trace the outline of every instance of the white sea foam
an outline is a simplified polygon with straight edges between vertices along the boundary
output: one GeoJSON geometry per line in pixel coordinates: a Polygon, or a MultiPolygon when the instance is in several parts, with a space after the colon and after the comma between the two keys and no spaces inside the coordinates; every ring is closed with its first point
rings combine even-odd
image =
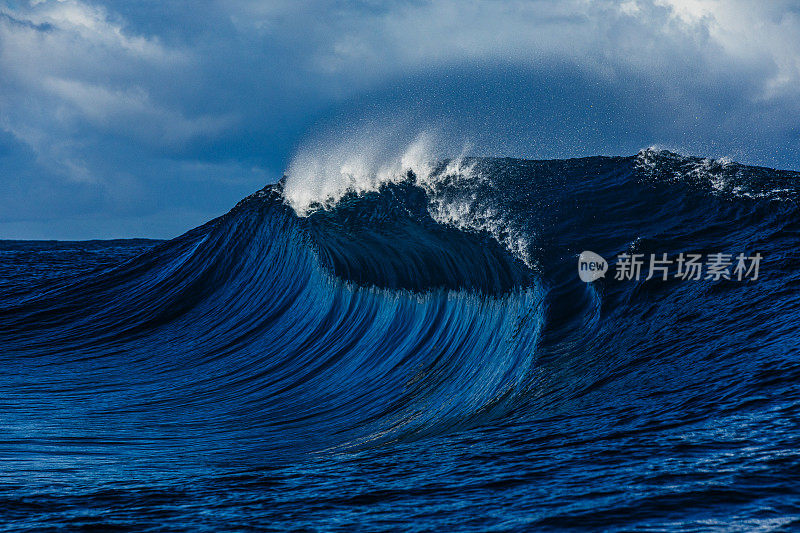
{"type": "Polygon", "coordinates": [[[284,193],[286,200],[300,216],[305,216],[317,206],[328,207],[334,205],[347,193],[361,194],[378,190],[382,185],[407,180],[409,171],[416,175],[421,182],[425,182],[432,173],[437,159],[434,155],[432,135],[423,132],[404,142],[398,135],[390,131],[362,133],[351,135],[336,141],[319,141],[300,149],[293,158],[286,172],[287,177],[284,193]]]}
{"type": "Polygon", "coordinates": [[[458,157],[446,159],[445,152],[434,133],[427,131],[404,137],[390,130],[349,135],[334,142],[317,142],[298,151],[287,169],[284,193],[287,202],[299,216],[307,216],[316,209],[333,207],[347,193],[361,194],[379,190],[382,185],[412,180],[427,193],[429,214],[437,222],[461,229],[487,232],[516,256],[530,266],[530,239],[514,226],[494,205],[490,196],[480,194],[479,189],[486,190],[492,186],[491,179],[478,170],[475,161],[466,157],[467,145],[463,146],[458,157]]]}

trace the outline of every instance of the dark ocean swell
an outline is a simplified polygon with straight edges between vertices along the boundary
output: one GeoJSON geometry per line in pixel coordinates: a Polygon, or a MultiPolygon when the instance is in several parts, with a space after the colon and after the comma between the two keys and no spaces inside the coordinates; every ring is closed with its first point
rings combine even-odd
{"type": "Polygon", "coordinates": [[[279,182],[241,201],[231,212],[167,243],[68,244],[1,243],[0,372],[4,510],[15,529],[56,527],[183,528],[390,528],[413,523],[421,529],[627,529],[790,528],[800,525],[800,410],[798,205],[798,174],[649,150],[634,156],[545,161],[474,159],[468,176],[444,176],[445,164],[424,179],[411,172],[370,192],[349,192],[332,204],[320,203],[299,217],[279,182]],[[615,280],[612,274],[589,285],[578,280],[577,257],[585,249],[611,259],[621,253],[759,253],[764,257],[758,281],[615,280]]]}

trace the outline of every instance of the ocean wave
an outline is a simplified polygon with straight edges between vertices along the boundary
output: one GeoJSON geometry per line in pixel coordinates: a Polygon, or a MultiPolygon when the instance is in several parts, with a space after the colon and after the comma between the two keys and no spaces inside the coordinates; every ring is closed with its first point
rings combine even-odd
{"type": "MultiPolygon", "coordinates": [[[[242,200],[231,212],[171,241],[159,243],[111,268],[108,262],[0,293],[0,358],[11,407],[5,410],[3,449],[30,468],[52,468],[29,483],[48,483],[67,472],[90,472],[92,479],[118,480],[124,464],[125,477],[171,485],[164,472],[214,466],[214,484],[232,479],[231,465],[265,465],[282,471],[290,494],[301,494],[304,475],[295,465],[324,458],[381,470],[382,452],[415,464],[422,449],[432,449],[430,472],[462,488],[441,450],[457,447],[463,458],[498,456],[496,461],[477,460],[475,474],[489,484],[494,472],[513,488],[513,472],[528,465],[557,476],[553,464],[586,487],[605,484],[611,471],[616,485],[657,483],[657,475],[669,475],[684,493],[712,500],[726,497],[682,479],[690,474],[707,484],[725,484],[724,474],[696,462],[737,460],[737,471],[757,471],[770,456],[770,440],[758,436],[759,424],[779,426],[786,413],[796,412],[796,336],[798,272],[797,174],[651,151],[632,156],[542,161],[467,157],[426,162],[399,157],[391,172],[341,173],[310,185],[299,162],[289,167],[286,179],[242,200]],[[577,257],[587,249],[609,260],[623,253],[761,253],[764,259],[759,280],[617,280],[611,275],[587,285],[577,277],[577,257]],[[661,463],[662,474],[636,465],[601,469],[597,476],[586,465],[626,453],[626,443],[636,441],[653,455],[681,455],[680,439],[703,454],[684,453],[682,463],[661,463]],[[34,451],[19,451],[33,441],[42,445],[34,451]]],[[[603,504],[616,508],[640,500],[623,495],[603,504]]],[[[23,499],[44,490],[38,486],[20,489],[23,499]]],[[[777,481],[771,491],[790,490],[777,481]]]]}

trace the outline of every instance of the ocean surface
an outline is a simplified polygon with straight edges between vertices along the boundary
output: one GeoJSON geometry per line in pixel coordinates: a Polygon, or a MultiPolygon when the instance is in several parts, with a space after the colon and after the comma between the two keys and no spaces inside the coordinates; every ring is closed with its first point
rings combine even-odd
{"type": "Polygon", "coordinates": [[[527,531],[800,531],[800,174],[649,149],[632,156],[543,161],[487,158],[448,160],[426,167],[403,165],[390,178],[315,184],[289,177],[241,201],[231,212],[170,241],[0,242],[0,531],[527,531]],[[667,278],[615,279],[619,254],[763,256],[757,279],[680,279],[673,264],[667,278]],[[611,263],[606,277],[585,284],[578,276],[578,255],[591,250],[611,263]]]}

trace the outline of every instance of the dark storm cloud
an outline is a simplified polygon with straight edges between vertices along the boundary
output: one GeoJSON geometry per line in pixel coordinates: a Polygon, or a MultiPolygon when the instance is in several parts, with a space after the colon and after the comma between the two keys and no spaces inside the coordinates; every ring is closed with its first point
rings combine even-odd
{"type": "Polygon", "coordinates": [[[380,2],[211,1],[179,2],[67,1],[7,2],[0,16],[0,237],[171,236],[226,210],[243,195],[280,176],[297,144],[312,131],[331,130],[371,114],[437,124],[452,137],[471,141],[475,154],[550,157],[633,152],[652,143],[704,155],[728,155],[745,162],[800,169],[797,116],[800,109],[800,17],[792,3],[691,0],[603,2],[567,1],[464,2],[452,0],[380,2]]]}

